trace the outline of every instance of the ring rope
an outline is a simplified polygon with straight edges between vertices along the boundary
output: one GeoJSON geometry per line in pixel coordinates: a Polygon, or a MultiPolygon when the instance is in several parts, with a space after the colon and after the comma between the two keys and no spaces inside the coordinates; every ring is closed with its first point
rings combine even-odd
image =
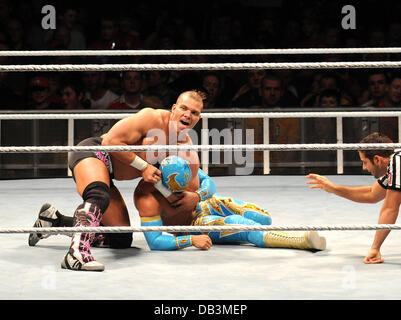
{"type": "Polygon", "coordinates": [[[30,72],[77,71],[136,71],[165,70],[236,70],[259,69],[328,69],[351,68],[397,68],[401,67],[401,61],[368,61],[364,62],[320,62],[278,63],[193,63],[171,64],[71,64],[27,65],[0,65],[0,72],[30,72]]]}
{"type": "Polygon", "coordinates": [[[306,150],[308,151],[319,150],[392,150],[401,148],[401,143],[384,143],[380,144],[370,143],[365,143],[361,144],[351,143],[341,144],[336,144],[247,144],[231,145],[233,144],[221,145],[165,145],[129,146],[125,145],[107,146],[18,146],[0,147],[0,153],[44,153],[73,152],[94,151],[117,152],[135,152],[146,151],[150,152],[163,151],[222,151],[281,151],[306,150]]]}
{"type": "MultiPolygon", "coordinates": [[[[202,113],[202,118],[214,119],[223,118],[225,119],[230,118],[234,119],[251,118],[287,118],[291,117],[296,118],[318,118],[341,117],[396,117],[401,116],[401,111],[332,111],[326,112],[229,112],[225,113],[221,112],[211,113],[202,113]]],[[[65,119],[63,120],[74,119],[80,120],[87,119],[116,119],[128,117],[133,113],[89,113],[85,114],[79,113],[74,114],[72,113],[49,114],[51,113],[35,114],[31,113],[27,114],[22,114],[14,113],[12,114],[0,114],[0,120],[54,120],[65,119]]]]}
{"type": "Polygon", "coordinates": [[[178,55],[251,55],[274,54],[342,54],[375,53],[401,53],[401,47],[377,47],[375,48],[299,48],[277,49],[208,49],[196,50],[190,49],[178,50],[180,49],[172,50],[42,50],[10,51],[8,50],[0,51],[0,56],[84,56],[137,56],[178,55]]]}
{"type": "Polygon", "coordinates": [[[353,231],[362,230],[366,231],[379,230],[401,230],[401,225],[393,224],[379,224],[351,225],[347,225],[290,225],[286,226],[262,225],[238,225],[216,226],[170,226],[124,227],[62,227],[20,228],[0,228],[0,234],[5,233],[32,233],[53,234],[86,233],[90,232],[103,233],[115,233],[138,232],[206,232],[229,231],[276,231],[280,230],[291,231],[353,231]]]}

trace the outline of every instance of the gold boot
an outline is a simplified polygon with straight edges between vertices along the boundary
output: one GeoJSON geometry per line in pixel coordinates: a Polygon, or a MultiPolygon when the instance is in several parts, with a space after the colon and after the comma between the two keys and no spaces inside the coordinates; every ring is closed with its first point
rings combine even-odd
{"type": "Polygon", "coordinates": [[[290,233],[279,231],[270,231],[268,232],[264,232],[263,239],[267,247],[272,248],[282,248],[305,249],[324,250],[326,247],[326,238],[319,236],[318,232],[314,231],[309,231],[302,234],[290,233]]]}

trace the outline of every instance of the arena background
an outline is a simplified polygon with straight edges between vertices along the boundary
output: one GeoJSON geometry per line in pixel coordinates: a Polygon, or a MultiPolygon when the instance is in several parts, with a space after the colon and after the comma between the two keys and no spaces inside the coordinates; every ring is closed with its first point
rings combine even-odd
{"type": "MultiPolygon", "coordinates": [[[[89,1],[51,1],[31,1],[15,2],[0,0],[0,50],[25,50],[184,49],[224,49],[398,47],[401,40],[400,3],[393,1],[209,1],[172,1],[157,4],[147,1],[100,3],[89,1]],[[355,7],[355,28],[344,29],[343,22],[346,14],[341,11],[347,4],[355,7]],[[50,17],[41,10],[46,5],[53,5],[56,15],[55,29],[45,29],[50,17]]],[[[391,100],[383,94],[380,101],[373,103],[367,80],[372,69],[337,69],[333,70],[258,70],[224,71],[214,72],[214,90],[207,81],[208,71],[174,71],[162,73],[146,71],[141,73],[140,105],[135,108],[111,109],[110,102],[124,94],[120,72],[52,72],[46,73],[24,72],[2,72],[0,82],[0,113],[62,113],[135,112],[145,106],[169,109],[180,91],[193,88],[216,91],[215,98],[207,103],[203,112],[253,111],[311,111],[399,110],[401,97],[391,100]],[[275,73],[282,80],[283,98],[273,103],[263,102],[258,88],[263,75],[275,73]],[[326,109],[319,101],[319,95],[326,88],[334,88],[340,97],[338,105],[326,109]],[[67,105],[63,99],[63,91],[72,82],[83,95],[81,101],[74,105],[67,105]],[[329,75],[328,85],[320,79],[329,75]],[[93,101],[111,94],[100,103],[93,101]]],[[[319,55],[232,55],[73,57],[1,57],[0,64],[130,63],[255,62],[360,61],[399,60],[400,54],[327,54],[319,55]]],[[[0,146],[35,146],[68,145],[68,120],[0,120],[0,146]]],[[[0,179],[55,177],[66,177],[68,173],[66,167],[67,153],[0,154],[0,179]]],[[[270,152],[271,174],[303,174],[317,170],[325,174],[336,174],[337,159],[334,151],[270,152]]],[[[270,143],[336,143],[334,119],[302,119],[295,122],[296,130],[285,132],[283,128],[293,127],[294,123],[274,123],[270,120],[270,143]]],[[[358,142],[364,135],[380,129],[381,122],[376,118],[364,119],[346,118],[343,124],[344,142],[358,142]]],[[[254,130],[254,143],[261,143],[261,119],[211,119],[208,128],[242,130],[249,128],[254,130]]],[[[75,120],[74,125],[74,144],[87,137],[105,132],[114,122],[110,120],[75,120]]],[[[363,174],[357,154],[353,151],[344,151],[344,174],[363,174]]],[[[226,163],[221,156],[221,161],[210,165],[209,175],[235,175],[236,163],[226,163]]],[[[263,174],[262,152],[256,152],[252,175],[263,174]]],[[[397,73],[397,69],[380,69],[390,76],[397,73]]],[[[395,133],[397,124],[395,117],[390,125],[395,133]]],[[[200,122],[195,128],[200,136],[200,122]]],[[[229,143],[220,138],[220,144],[229,143]]]]}

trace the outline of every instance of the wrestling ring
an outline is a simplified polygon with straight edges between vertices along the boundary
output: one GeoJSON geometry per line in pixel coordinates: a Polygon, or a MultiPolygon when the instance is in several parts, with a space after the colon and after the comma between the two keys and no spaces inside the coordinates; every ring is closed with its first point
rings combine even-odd
{"type": "MultiPolygon", "coordinates": [[[[348,144],[342,142],[342,119],[348,117],[398,117],[400,131],[401,111],[370,112],[341,112],[203,113],[202,128],[208,129],[208,118],[263,118],[264,132],[268,132],[269,119],[287,117],[303,118],[316,117],[337,118],[337,144],[301,144],[287,145],[269,144],[269,135],[264,133],[262,145],[209,145],[206,130],[202,131],[201,144],[190,147],[174,146],[154,146],[155,150],[195,150],[200,153],[202,169],[208,172],[209,151],[263,151],[264,161],[263,176],[250,175],[213,177],[219,194],[255,203],[269,211],[273,219],[273,226],[166,227],[150,228],[140,227],[138,214],[132,202],[132,193],[139,181],[114,181],[127,203],[132,227],[66,228],[34,229],[30,227],[37,217],[38,211],[44,202],[52,202],[63,214],[72,215],[81,199],[75,191],[75,185],[72,178],[0,180],[0,202],[2,210],[0,217],[0,300],[68,300],[72,299],[107,300],[348,300],[397,300],[401,298],[400,286],[401,260],[399,225],[376,225],[381,205],[358,204],[320,191],[308,189],[304,176],[270,176],[269,151],[288,152],[302,150],[337,150],[337,175],[327,176],[335,183],[345,185],[372,185],[374,177],[361,175],[343,176],[343,150],[390,148],[400,148],[401,144],[372,145],[348,144]],[[211,231],[217,229],[233,230],[316,230],[327,239],[327,250],[316,252],[288,249],[258,248],[249,244],[234,244],[214,245],[208,252],[191,247],[176,251],[150,251],[142,232],[159,230],[164,232],[183,231],[211,231]],[[28,247],[28,232],[69,233],[86,230],[108,232],[133,232],[134,238],[130,249],[92,248],[95,258],[107,266],[102,273],[76,272],[60,269],[60,262],[70,244],[70,239],[64,235],[52,236],[39,242],[35,247],[28,247]],[[363,259],[371,244],[375,230],[393,229],[381,250],[385,263],[365,266],[363,259]]],[[[0,65],[0,72],[115,70],[201,70],[307,68],[360,68],[401,67],[401,62],[335,62],[331,63],[295,63],[140,65],[24,65],[20,66],[0,65]]],[[[121,119],[128,114],[0,114],[0,121],[23,119],[68,119],[69,146],[24,146],[0,147],[0,153],[55,153],[93,150],[93,147],[73,147],[74,119],[121,119]]],[[[152,150],[153,146],[94,147],[104,151],[129,151],[152,150]]],[[[82,52],[11,52],[0,52],[4,55],[32,54],[45,55],[86,54],[82,52]]],[[[261,51],[244,50],[237,54],[274,54],[273,50],[261,51]]],[[[401,48],[378,48],[375,52],[401,52],[401,48]]],[[[277,49],[277,54],[309,53],[307,51],[295,52],[277,49]]],[[[335,49],[317,51],[312,49],[310,53],[332,53],[335,49]]],[[[346,49],[343,53],[361,52],[365,49],[346,49]]],[[[123,53],[114,51],[104,53],[114,55],[123,53]]],[[[220,54],[213,50],[204,54],[220,54]]]]}

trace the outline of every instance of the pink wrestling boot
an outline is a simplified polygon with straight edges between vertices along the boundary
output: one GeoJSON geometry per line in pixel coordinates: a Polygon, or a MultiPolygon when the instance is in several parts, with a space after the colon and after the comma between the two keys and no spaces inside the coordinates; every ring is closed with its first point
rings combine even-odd
{"type": "MultiPolygon", "coordinates": [[[[74,233],[72,237],[72,242],[68,252],[61,263],[61,267],[65,269],[88,271],[103,271],[105,266],[101,263],[95,260],[90,251],[90,247],[95,237],[95,233],[74,233]]],[[[74,221],[75,219],[74,227],[98,227],[100,223],[101,213],[97,207],[85,201],[83,207],[79,206],[74,215],[74,221]]]]}

